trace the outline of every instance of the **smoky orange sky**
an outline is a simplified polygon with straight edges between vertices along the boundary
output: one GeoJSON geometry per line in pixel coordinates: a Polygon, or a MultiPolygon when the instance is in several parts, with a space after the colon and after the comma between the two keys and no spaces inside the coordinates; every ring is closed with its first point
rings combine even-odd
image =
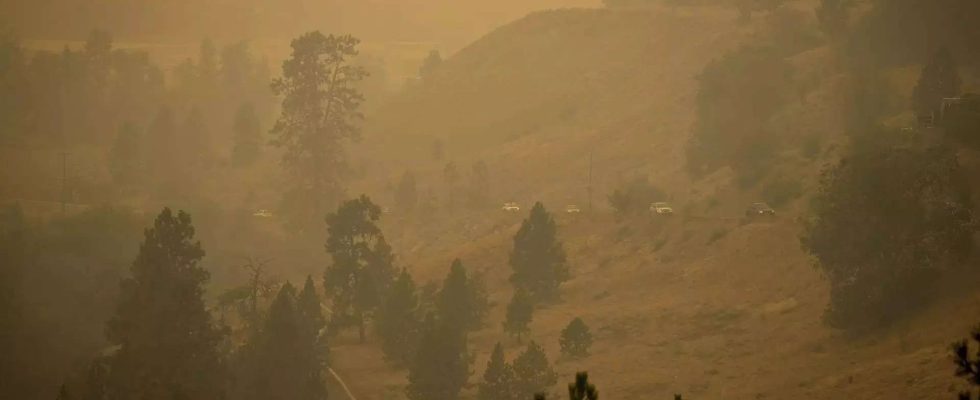
{"type": "Polygon", "coordinates": [[[590,7],[599,5],[600,0],[0,0],[0,26],[26,39],[77,40],[94,28],[110,30],[118,38],[132,40],[163,41],[197,40],[204,36],[220,39],[275,39],[291,37],[301,32],[316,29],[333,33],[351,33],[369,41],[415,41],[436,42],[449,51],[461,47],[496,27],[536,10],[565,7],[590,7]]]}

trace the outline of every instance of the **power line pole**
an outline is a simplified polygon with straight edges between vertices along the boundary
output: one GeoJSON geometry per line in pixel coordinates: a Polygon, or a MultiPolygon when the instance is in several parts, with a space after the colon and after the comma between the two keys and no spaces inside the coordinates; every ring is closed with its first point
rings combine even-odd
{"type": "Polygon", "coordinates": [[[590,151],[589,165],[588,186],[587,190],[588,192],[588,201],[589,213],[592,214],[593,210],[593,205],[592,201],[593,199],[593,168],[593,151],[590,151]]]}

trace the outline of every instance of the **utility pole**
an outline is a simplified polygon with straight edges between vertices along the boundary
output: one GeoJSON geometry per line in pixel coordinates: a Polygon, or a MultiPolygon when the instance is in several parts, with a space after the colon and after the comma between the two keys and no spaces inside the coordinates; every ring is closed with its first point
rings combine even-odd
{"type": "Polygon", "coordinates": [[[587,187],[588,195],[588,203],[589,213],[592,214],[593,212],[593,206],[592,202],[593,198],[593,179],[592,181],[593,173],[593,157],[594,151],[590,151],[589,165],[588,184],[588,189],[587,187]]]}
{"type": "Polygon", "coordinates": [[[69,194],[68,189],[67,166],[67,158],[69,154],[66,152],[62,152],[58,154],[60,154],[62,167],[62,186],[61,203],[62,215],[66,214],[67,210],[67,206],[69,194]]]}

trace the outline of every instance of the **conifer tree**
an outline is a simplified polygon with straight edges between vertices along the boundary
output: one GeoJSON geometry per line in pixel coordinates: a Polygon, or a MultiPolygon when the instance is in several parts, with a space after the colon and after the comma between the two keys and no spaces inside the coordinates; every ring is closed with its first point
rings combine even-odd
{"type": "Polygon", "coordinates": [[[506,362],[504,353],[501,344],[497,343],[494,348],[493,352],[483,375],[483,381],[479,385],[477,397],[480,400],[518,400],[515,384],[516,380],[512,366],[506,362]]]}
{"type": "Polygon", "coordinates": [[[568,384],[569,400],[598,400],[598,392],[593,384],[588,382],[588,376],[587,372],[578,372],[576,375],[575,382],[568,384]]]}
{"type": "Polygon", "coordinates": [[[433,49],[428,54],[419,70],[419,77],[423,80],[429,80],[439,68],[443,61],[442,57],[438,50],[433,49]]]}
{"type": "Polygon", "coordinates": [[[453,262],[439,294],[437,306],[440,319],[448,323],[453,324],[467,330],[473,330],[479,328],[482,323],[486,310],[480,305],[486,303],[479,298],[479,292],[476,288],[473,281],[467,276],[467,272],[460,259],[453,260],[453,262]]]}
{"type": "Polygon", "coordinates": [[[592,337],[588,327],[581,318],[577,317],[571,321],[561,333],[560,344],[562,354],[574,358],[578,358],[586,356],[592,343],[592,337]]]}
{"type": "Polygon", "coordinates": [[[404,268],[389,291],[378,313],[376,326],[386,361],[396,366],[408,365],[411,361],[418,343],[420,324],[418,313],[419,305],[416,286],[411,276],[404,268]]]}
{"type": "Polygon", "coordinates": [[[325,326],[325,320],[322,310],[322,302],[311,276],[308,276],[306,280],[303,288],[297,298],[297,307],[301,322],[304,328],[304,334],[307,335],[307,340],[315,344],[317,350],[317,354],[320,355],[322,360],[326,359],[327,348],[325,336],[321,334],[322,330],[325,326]]]}
{"type": "Polygon", "coordinates": [[[142,151],[140,143],[141,138],[137,128],[133,123],[125,122],[120,128],[110,150],[109,157],[109,169],[115,183],[123,185],[131,185],[139,182],[141,167],[141,157],[142,151]]]}
{"type": "Polygon", "coordinates": [[[213,143],[202,110],[198,107],[192,107],[186,116],[179,133],[178,137],[182,151],[176,155],[185,166],[193,166],[198,167],[209,166],[213,160],[213,143]]]}
{"type": "Polygon", "coordinates": [[[470,364],[471,360],[467,348],[467,336],[464,330],[452,324],[437,320],[431,313],[423,325],[422,334],[417,353],[409,370],[408,379],[409,383],[405,390],[406,396],[411,400],[455,400],[459,398],[459,392],[466,383],[470,374],[470,364]]]}
{"type": "Polygon", "coordinates": [[[480,160],[473,164],[469,192],[469,205],[475,209],[479,209],[485,206],[490,196],[490,184],[489,169],[487,165],[484,161],[480,160]]]}
{"type": "Polygon", "coordinates": [[[168,399],[178,395],[190,400],[222,398],[225,378],[218,347],[223,335],[213,324],[203,300],[204,286],[209,277],[208,272],[199,264],[205,253],[199,242],[194,241],[194,229],[190,216],[182,211],[175,214],[166,207],[156,218],[153,227],[146,230],[138,255],[131,268],[132,276],[123,280],[115,314],[108,323],[107,334],[109,342],[120,347],[110,359],[109,391],[117,398],[168,399]]]}
{"type": "Polygon", "coordinates": [[[358,138],[360,134],[359,120],[363,118],[359,108],[364,100],[356,85],[368,74],[364,68],[353,64],[351,60],[357,55],[359,40],[350,36],[325,36],[317,30],[302,35],[291,42],[292,53],[282,66],[282,76],[273,81],[272,87],[274,94],[282,98],[281,112],[271,131],[275,137],[272,144],[283,149],[281,164],[291,178],[285,183],[289,186],[284,193],[283,204],[288,211],[285,218],[289,226],[299,231],[315,228],[310,226],[343,198],[347,167],[345,144],[358,138]]]}
{"type": "Polygon", "coordinates": [[[173,159],[172,155],[180,152],[180,142],[177,136],[177,126],[176,117],[171,107],[163,106],[158,112],[146,133],[147,152],[147,167],[149,176],[155,183],[159,191],[166,193],[174,193],[181,186],[180,177],[186,166],[173,159]]]}
{"type": "Polygon", "coordinates": [[[516,337],[520,343],[522,336],[530,332],[529,325],[533,317],[533,310],[534,306],[525,290],[518,289],[514,294],[511,301],[508,305],[506,315],[506,319],[503,325],[504,331],[516,337]]]}
{"type": "Polygon", "coordinates": [[[526,290],[534,302],[555,300],[558,296],[559,285],[569,279],[569,270],[564,249],[557,239],[557,229],[554,219],[539,201],[533,207],[528,218],[524,220],[520,229],[514,237],[514,246],[509,260],[513,273],[510,279],[515,288],[526,290]]]}
{"type": "Polygon", "coordinates": [[[234,141],[232,153],[232,161],[235,166],[247,166],[253,164],[258,157],[261,146],[261,127],[254,108],[251,103],[245,103],[240,106],[236,112],[233,123],[234,137],[234,141]]]}
{"type": "Polygon", "coordinates": [[[297,301],[295,288],[287,282],[280,290],[270,307],[267,318],[261,331],[254,334],[242,351],[242,365],[238,398],[260,400],[276,398],[306,400],[324,400],[327,396],[322,373],[324,362],[317,349],[316,339],[309,334],[309,322],[304,317],[302,307],[297,301]]]}
{"type": "Polygon", "coordinates": [[[943,48],[937,52],[929,64],[924,67],[914,90],[913,97],[914,111],[920,116],[938,115],[944,98],[954,97],[960,94],[961,80],[957,70],[957,66],[952,55],[947,49],[943,48]]]}
{"type": "Polygon", "coordinates": [[[459,178],[459,172],[455,162],[450,161],[444,166],[443,173],[447,188],[447,204],[448,208],[452,209],[456,207],[457,191],[457,185],[459,178]]]}
{"type": "Polygon", "coordinates": [[[520,397],[525,398],[531,397],[535,393],[545,393],[557,383],[557,375],[551,366],[543,349],[532,340],[528,345],[525,351],[516,358],[513,363],[513,368],[517,379],[516,386],[520,397]]]}
{"type": "Polygon", "coordinates": [[[381,209],[363,194],[360,198],[348,201],[341,205],[336,212],[327,216],[328,234],[326,248],[332,259],[332,263],[326,270],[324,276],[324,285],[333,300],[333,312],[331,324],[337,326],[352,324],[358,326],[360,338],[363,342],[365,336],[364,321],[380,302],[381,296],[387,289],[393,278],[393,273],[391,249],[385,241],[377,223],[380,218],[381,209]]]}

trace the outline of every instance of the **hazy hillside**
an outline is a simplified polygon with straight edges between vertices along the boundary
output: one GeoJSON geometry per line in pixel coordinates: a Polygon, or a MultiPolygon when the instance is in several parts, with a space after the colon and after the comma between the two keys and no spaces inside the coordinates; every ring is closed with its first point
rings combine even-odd
{"type": "Polygon", "coordinates": [[[479,157],[488,164],[499,196],[526,202],[538,199],[584,203],[589,151],[594,151],[594,184],[603,196],[620,179],[637,172],[671,180],[680,164],[680,148],[692,123],[697,74],[706,62],[738,44],[740,33],[731,23],[730,14],[723,10],[701,17],[603,10],[566,10],[536,13],[493,32],[446,61],[435,75],[370,117],[365,134],[383,145],[371,153],[370,160],[385,158],[387,162],[415,162],[428,160],[434,140],[445,142],[446,158],[462,165],[479,157]]]}
{"type": "MultiPolygon", "coordinates": [[[[503,341],[512,356],[521,347],[499,330],[509,293],[507,256],[521,217],[494,212],[497,204],[514,199],[526,207],[541,199],[558,215],[574,278],[563,286],[563,301],[535,314],[531,337],[544,344],[552,359],[558,357],[557,333],[572,317],[581,316],[592,326],[597,342],[589,358],[579,361],[560,360],[556,368],[565,381],[577,370],[587,369],[606,398],[669,398],[674,392],[697,399],[953,398],[954,380],[947,354],[948,343],[966,331],[968,324],[950,320],[943,311],[950,307],[976,309],[970,299],[954,298],[904,324],[865,337],[849,337],[826,326],[821,320],[828,288],[798,244],[799,216],[808,196],[784,206],[773,221],[751,222],[740,219],[743,208],[759,194],[736,188],[727,169],[693,182],[683,171],[683,147],[693,122],[698,73],[708,62],[739,45],[759,24],[738,28],[730,11],[709,9],[699,14],[636,11],[574,10],[536,13],[496,30],[446,61],[434,76],[374,115],[368,130],[383,145],[361,148],[356,156],[366,167],[387,172],[390,184],[407,166],[427,162],[430,167],[420,172],[426,185],[438,188],[443,164],[450,159],[464,166],[479,158],[490,165],[496,202],[486,212],[439,220],[431,218],[416,230],[391,230],[400,259],[420,280],[441,279],[453,257],[462,257],[471,267],[487,273],[495,306],[488,325],[472,338],[471,348],[477,354],[470,383],[478,380],[494,342],[503,341]],[[646,176],[665,189],[682,214],[669,221],[644,220],[622,223],[607,212],[606,196],[617,184],[634,176],[646,176]],[[562,215],[564,204],[585,204],[590,152],[594,155],[594,203],[602,213],[595,217],[562,215]],[[445,142],[445,161],[431,161],[433,141],[445,142]]],[[[795,148],[780,154],[781,171],[809,191],[821,169],[836,157],[835,144],[840,139],[839,78],[829,73],[833,55],[823,48],[792,56],[799,100],[784,107],[776,119],[790,142],[809,135],[820,135],[824,151],[813,160],[803,159],[795,148]]],[[[399,394],[404,374],[387,370],[374,349],[345,342],[337,346],[339,368],[353,378],[359,397],[382,399],[399,394]]],[[[369,182],[365,190],[376,189],[385,182],[369,182]]]]}

